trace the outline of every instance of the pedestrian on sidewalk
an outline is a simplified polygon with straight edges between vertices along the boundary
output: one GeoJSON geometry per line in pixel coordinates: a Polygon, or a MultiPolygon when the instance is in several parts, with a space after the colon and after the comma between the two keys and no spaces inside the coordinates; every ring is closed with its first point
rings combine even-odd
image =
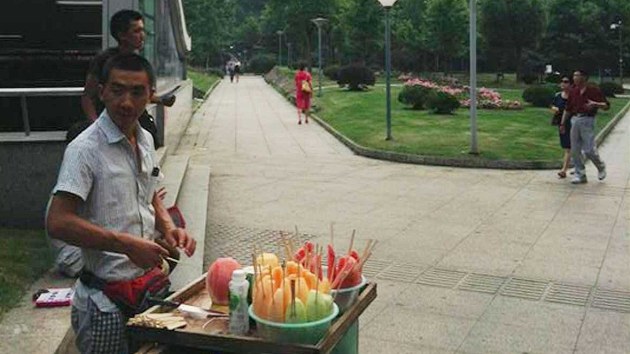
{"type": "Polygon", "coordinates": [[[560,86],[561,91],[555,95],[551,108],[554,114],[552,121],[552,125],[558,126],[560,145],[564,152],[563,157],[563,162],[561,170],[557,173],[558,177],[562,179],[566,178],[571,156],[571,143],[570,139],[571,121],[567,120],[563,129],[560,129],[560,123],[565,110],[571,87],[570,77],[566,76],[562,76],[560,86]]]}
{"type": "Polygon", "coordinates": [[[574,87],[570,90],[566,108],[561,120],[560,129],[561,133],[566,131],[567,119],[571,120],[570,138],[572,156],[575,167],[575,175],[570,183],[576,184],[587,183],[584,162],[582,156],[582,150],[585,156],[591,160],[598,170],[598,179],[602,180],[606,178],[606,166],[599,156],[595,142],[595,119],[598,109],[609,110],[610,104],[598,87],[588,84],[588,75],[586,71],[582,70],[576,70],[573,74],[574,87]]]}
{"type": "Polygon", "coordinates": [[[234,61],[230,60],[227,65],[229,77],[230,77],[230,82],[232,83],[234,82],[235,72],[235,68],[234,61]]]}
{"type": "Polygon", "coordinates": [[[239,81],[240,76],[241,72],[241,65],[240,61],[236,61],[234,65],[234,75],[236,79],[237,84],[239,81]]]}
{"type": "Polygon", "coordinates": [[[99,118],[69,144],[66,149],[46,219],[47,232],[52,237],[81,248],[84,267],[75,287],[71,316],[72,326],[76,334],[76,345],[81,353],[128,353],[125,323],[128,317],[144,310],[148,305],[141,294],[156,294],[168,290],[168,279],[159,266],[170,253],[154,241],[156,231],[161,232],[169,244],[181,249],[190,257],[195,251],[196,243],[183,229],[174,227],[168,214],[152,208],[157,198],[156,189],[159,170],[151,135],[140,127],[138,120],[152,95],[155,79],[150,63],[138,54],[122,54],[107,60],[101,77],[100,96],[106,107],[99,118]]]}
{"type": "Polygon", "coordinates": [[[296,95],[296,104],[298,111],[298,124],[302,124],[301,115],[303,113],[305,117],[305,123],[308,124],[309,122],[309,110],[311,105],[312,89],[312,77],[310,73],[304,69],[307,67],[304,63],[299,63],[299,69],[295,75],[296,95]]]}

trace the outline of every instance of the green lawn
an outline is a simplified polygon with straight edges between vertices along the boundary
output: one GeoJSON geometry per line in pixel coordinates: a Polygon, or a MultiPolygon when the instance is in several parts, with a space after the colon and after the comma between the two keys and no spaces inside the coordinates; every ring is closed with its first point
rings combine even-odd
{"type": "Polygon", "coordinates": [[[52,264],[52,255],[45,235],[43,230],[32,230],[0,229],[0,317],[12,307],[14,306],[24,293],[28,286],[50,268],[52,264]]]}
{"type": "MultiPolygon", "coordinates": [[[[327,88],[322,98],[316,98],[315,103],[320,109],[317,114],[336,129],[360,145],[383,150],[422,155],[459,158],[468,156],[470,131],[468,109],[458,109],[454,115],[437,115],[424,111],[412,111],[401,104],[396,100],[401,87],[392,87],[392,129],[393,141],[385,141],[385,87],[378,86],[366,92],[350,92],[343,89],[327,88]]],[[[528,160],[560,160],[561,154],[556,128],[549,124],[551,115],[548,109],[526,106],[522,111],[478,110],[478,133],[480,156],[487,159],[528,160]]],[[[628,99],[611,99],[612,107],[608,112],[599,112],[597,124],[598,131],[627,103],[628,99]]],[[[518,99],[522,101],[520,89],[500,90],[504,99],[518,99]]]]}
{"type": "Polygon", "coordinates": [[[193,82],[194,87],[206,93],[210,88],[216,81],[221,80],[221,78],[215,75],[209,75],[204,73],[200,70],[188,66],[187,72],[188,78],[190,78],[193,82]]]}

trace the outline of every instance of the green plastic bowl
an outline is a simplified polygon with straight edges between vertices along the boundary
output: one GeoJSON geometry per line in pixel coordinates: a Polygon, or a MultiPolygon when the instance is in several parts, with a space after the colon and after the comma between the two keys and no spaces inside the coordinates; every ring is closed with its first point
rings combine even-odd
{"type": "Polygon", "coordinates": [[[261,318],[256,315],[253,310],[253,305],[250,305],[248,312],[250,317],[256,322],[258,336],[270,341],[284,343],[311,344],[313,345],[318,343],[326,333],[331,325],[332,321],[336,318],[339,313],[339,307],[333,302],[333,310],[330,315],[317,321],[301,323],[281,323],[269,321],[261,318]]]}

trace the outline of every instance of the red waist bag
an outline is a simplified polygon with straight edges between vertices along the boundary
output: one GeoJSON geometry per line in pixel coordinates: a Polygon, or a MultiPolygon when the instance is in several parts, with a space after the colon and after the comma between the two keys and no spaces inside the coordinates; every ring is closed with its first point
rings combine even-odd
{"type": "Polygon", "coordinates": [[[92,274],[85,271],[81,274],[81,281],[89,287],[100,289],[111,301],[115,303],[122,313],[129,317],[142,312],[150,307],[148,299],[150,297],[162,298],[167,294],[170,284],[168,277],[163,273],[159,267],[155,267],[140,277],[133,279],[124,281],[106,282],[92,274]]]}

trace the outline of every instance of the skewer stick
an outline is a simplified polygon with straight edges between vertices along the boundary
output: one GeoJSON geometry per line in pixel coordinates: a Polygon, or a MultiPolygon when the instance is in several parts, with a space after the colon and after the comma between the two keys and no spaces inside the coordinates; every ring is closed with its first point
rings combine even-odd
{"type": "Polygon", "coordinates": [[[163,258],[165,259],[165,260],[173,262],[179,264],[180,262],[180,260],[172,258],[173,257],[167,257],[169,256],[163,258]]]}
{"type": "Polygon", "coordinates": [[[356,230],[354,228],[352,232],[348,253],[346,254],[350,255],[353,248],[354,241],[355,237],[356,230]]]}

